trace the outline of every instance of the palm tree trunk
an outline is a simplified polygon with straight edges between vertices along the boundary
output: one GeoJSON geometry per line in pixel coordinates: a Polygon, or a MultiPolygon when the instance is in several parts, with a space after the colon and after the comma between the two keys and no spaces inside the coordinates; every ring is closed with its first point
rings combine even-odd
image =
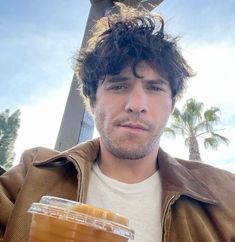
{"type": "Polygon", "coordinates": [[[190,138],[189,136],[189,159],[192,160],[202,161],[201,158],[199,148],[198,142],[195,136],[191,136],[190,138]]]}

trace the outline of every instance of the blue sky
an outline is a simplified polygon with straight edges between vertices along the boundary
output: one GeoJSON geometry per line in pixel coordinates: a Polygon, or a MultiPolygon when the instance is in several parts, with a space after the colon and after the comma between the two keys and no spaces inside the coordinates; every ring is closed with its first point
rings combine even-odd
{"type": "MultiPolygon", "coordinates": [[[[72,60],[75,50],[80,47],[91,1],[85,0],[76,1],[54,0],[37,0],[33,1],[27,0],[18,1],[14,0],[5,1],[0,0],[0,112],[9,107],[12,111],[21,108],[21,126],[15,149],[18,157],[23,150],[34,146],[42,145],[53,148],[58,132],[73,74],[72,67],[72,60]]],[[[222,134],[228,137],[231,142],[229,147],[221,146],[217,152],[202,151],[202,157],[209,163],[231,170],[235,171],[235,126],[235,98],[233,92],[235,86],[233,81],[234,77],[235,49],[235,0],[229,0],[220,1],[216,0],[187,0],[164,0],[154,12],[158,12],[165,18],[168,32],[181,36],[180,43],[183,53],[197,74],[189,83],[185,98],[177,105],[181,106],[186,98],[193,97],[197,100],[205,103],[205,107],[218,106],[222,111],[222,122],[220,126],[225,129],[222,134]]],[[[162,143],[164,149],[176,156],[187,158],[187,152],[181,139],[173,140],[163,138],[162,143]]]]}
{"type": "Polygon", "coordinates": [[[2,1],[0,8],[0,49],[1,53],[0,60],[1,71],[0,104],[1,109],[9,105],[15,108],[19,105],[26,104],[30,101],[35,101],[39,96],[44,94],[45,90],[57,89],[71,71],[71,59],[75,48],[79,47],[85,25],[88,12],[89,4],[78,6],[74,0],[69,4],[65,1],[49,1],[16,1],[2,1]],[[31,95],[25,95],[26,93],[31,95]]]}

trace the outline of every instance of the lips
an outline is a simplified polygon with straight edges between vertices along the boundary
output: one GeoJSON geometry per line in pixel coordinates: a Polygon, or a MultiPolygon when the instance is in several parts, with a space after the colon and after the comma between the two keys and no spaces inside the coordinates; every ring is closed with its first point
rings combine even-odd
{"type": "Polygon", "coordinates": [[[124,123],[119,125],[122,127],[127,128],[129,128],[135,130],[144,130],[145,131],[149,129],[145,126],[146,125],[135,123],[124,123]]]}

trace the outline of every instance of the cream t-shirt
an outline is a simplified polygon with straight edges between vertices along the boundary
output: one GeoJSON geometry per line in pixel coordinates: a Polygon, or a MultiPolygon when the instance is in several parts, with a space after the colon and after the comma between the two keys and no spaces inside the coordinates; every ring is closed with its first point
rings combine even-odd
{"type": "Polygon", "coordinates": [[[162,241],[161,212],[161,185],[159,171],[155,172],[152,176],[141,182],[134,184],[128,184],[120,182],[103,174],[96,162],[92,168],[88,191],[87,204],[106,209],[124,216],[129,219],[129,227],[135,231],[135,238],[133,242],[158,242],[162,241]]]}

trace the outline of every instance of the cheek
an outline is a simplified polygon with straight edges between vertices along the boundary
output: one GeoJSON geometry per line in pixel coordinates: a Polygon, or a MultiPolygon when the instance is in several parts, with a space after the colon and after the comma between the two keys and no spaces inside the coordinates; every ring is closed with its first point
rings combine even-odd
{"type": "Polygon", "coordinates": [[[99,104],[98,102],[94,108],[93,107],[93,112],[96,123],[100,125],[105,126],[106,123],[110,117],[109,118],[110,114],[109,109],[107,105],[105,103],[99,102],[99,104]]]}
{"type": "Polygon", "coordinates": [[[172,99],[169,98],[169,99],[164,102],[166,104],[162,106],[165,108],[164,109],[167,114],[170,114],[172,110],[172,99]]]}
{"type": "Polygon", "coordinates": [[[168,101],[170,102],[165,103],[167,104],[163,106],[162,111],[165,116],[165,118],[167,121],[170,115],[171,115],[172,109],[172,102],[168,101]]]}
{"type": "Polygon", "coordinates": [[[155,104],[153,108],[154,108],[154,116],[158,119],[162,119],[163,122],[167,121],[172,111],[172,103],[171,99],[167,100],[165,99],[163,100],[159,100],[155,103],[157,103],[157,105],[155,104]]]}

